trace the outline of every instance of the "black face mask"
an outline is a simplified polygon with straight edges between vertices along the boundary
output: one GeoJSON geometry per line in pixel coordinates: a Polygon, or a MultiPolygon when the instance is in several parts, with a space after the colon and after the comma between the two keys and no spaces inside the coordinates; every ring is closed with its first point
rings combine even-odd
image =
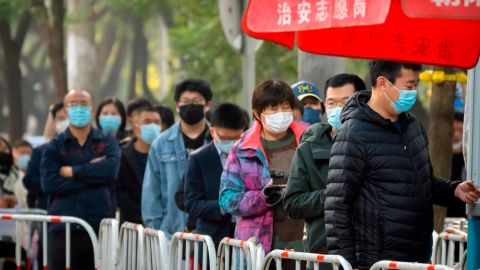
{"type": "Polygon", "coordinates": [[[8,153],[0,152],[0,173],[7,174],[9,173],[10,169],[13,164],[13,157],[11,153],[8,153]]]}
{"type": "Polygon", "coordinates": [[[179,109],[179,115],[182,120],[188,124],[192,125],[197,123],[200,121],[204,118],[204,105],[194,104],[190,104],[188,105],[180,106],[179,109]]]}

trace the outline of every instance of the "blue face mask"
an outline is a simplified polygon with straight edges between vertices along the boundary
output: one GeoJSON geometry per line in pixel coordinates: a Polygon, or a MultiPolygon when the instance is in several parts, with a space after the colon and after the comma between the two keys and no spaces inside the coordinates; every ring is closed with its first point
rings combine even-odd
{"type": "Polygon", "coordinates": [[[326,112],[328,120],[328,122],[332,127],[332,128],[336,129],[340,128],[341,124],[340,119],[341,112],[343,108],[344,107],[336,107],[332,109],[327,109],[326,112]]]}
{"type": "Polygon", "coordinates": [[[234,140],[220,140],[218,141],[220,142],[216,143],[216,147],[223,153],[228,155],[230,151],[230,150],[235,142],[234,140]]]}
{"type": "Polygon", "coordinates": [[[20,155],[17,160],[17,167],[22,170],[26,170],[29,162],[30,160],[30,155],[28,155],[24,154],[26,155],[20,155]]]}
{"type": "Polygon", "coordinates": [[[100,116],[99,120],[99,124],[101,129],[108,133],[115,132],[118,130],[121,124],[121,118],[120,116],[112,115],[103,115],[105,116],[100,116]]]}
{"type": "Polygon", "coordinates": [[[393,107],[395,111],[397,111],[399,114],[405,112],[409,111],[412,108],[416,101],[417,97],[417,90],[400,90],[390,82],[391,86],[400,93],[398,100],[394,102],[386,95],[386,92],[384,92],[385,97],[389,100],[393,107]]]}
{"type": "Polygon", "coordinates": [[[316,123],[320,121],[320,114],[321,110],[316,110],[309,106],[308,106],[304,108],[303,116],[302,118],[303,122],[309,123],[312,124],[316,123]]]}
{"type": "Polygon", "coordinates": [[[90,123],[91,119],[91,108],[86,106],[78,105],[80,106],[69,107],[67,110],[69,123],[74,126],[80,128],[82,128],[86,126],[90,123]]]}
{"type": "Polygon", "coordinates": [[[145,124],[147,125],[142,125],[140,131],[140,136],[141,140],[148,144],[152,144],[155,139],[160,135],[161,131],[161,129],[159,125],[155,124],[145,124]]]}

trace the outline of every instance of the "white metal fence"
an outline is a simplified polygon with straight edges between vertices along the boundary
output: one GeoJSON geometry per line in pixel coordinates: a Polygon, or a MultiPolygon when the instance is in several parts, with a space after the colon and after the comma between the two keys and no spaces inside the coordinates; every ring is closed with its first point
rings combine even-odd
{"type": "Polygon", "coordinates": [[[247,241],[233,239],[226,237],[220,242],[217,253],[217,258],[218,270],[226,270],[231,269],[233,270],[237,269],[242,270],[256,270],[260,269],[263,260],[265,255],[262,245],[256,246],[255,247],[255,243],[249,240],[247,241]]]}
{"type": "Polygon", "coordinates": [[[215,270],[217,265],[216,258],[216,253],[214,244],[212,240],[209,236],[189,233],[178,232],[173,235],[171,242],[170,257],[170,266],[173,270],[184,268],[185,270],[189,270],[192,263],[193,267],[193,270],[199,270],[201,264],[201,269],[206,270],[206,269],[215,270]],[[191,261],[192,244],[193,246],[193,261],[191,261]]]}
{"type": "Polygon", "coordinates": [[[444,265],[425,264],[419,263],[404,262],[390,261],[384,260],[376,263],[369,269],[372,270],[389,269],[404,270],[452,270],[452,269],[444,265]]]}
{"type": "Polygon", "coordinates": [[[334,270],[339,270],[339,266],[342,266],[343,270],[352,270],[351,266],[342,256],[336,255],[328,255],[309,253],[296,252],[290,251],[278,250],[274,250],[267,254],[263,262],[261,270],[266,270],[270,269],[270,265],[273,261],[277,270],[282,270],[282,260],[295,260],[295,269],[300,270],[302,262],[305,262],[312,266],[313,263],[313,270],[319,270],[321,264],[331,264],[334,270]]]}
{"type": "Polygon", "coordinates": [[[122,224],[120,231],[119,244],[117,254],[117,260],[116,265],[117,269],[126,270],[144,270],[144,230],[143,225],[126,222],[122,224]]]}
{"type": "Polygon", "coordinates": [[[435,250],[433,250],[433,254],[434,254],[432,262],[438,264],[440,264],[457,269],[463,269],[465,266],[466,258],[467,254],[466,249],[467,238],[467,234],[464,232],[455,228],[446,228],[443,232],[439,234],[435,250]]]}
{"type": "Polygon", "coordinates": [[[21,269],[21,245],[19,239],[21,238],[22,230],[21,221],[34,222],[38,222],[42,223],[43,237],[43,266],[45,270],[47,268],[48,252],[48,238],[47,223],[61,223],[65,224],[66,243],[66,257],[65,264],[66,269],[70,269],[71,253],[70,255],[71,243],[71,224],[78,224],[87,232],[92,242],[94,257],[94,263],[95,269],[99,269],[99,255],[96,234],[90,225],[82,219],[74,217],[64,216],[54,216],[30,214],[0,214],[0,219],[14,221],[16,230],[15,254],[15,258],[17,269],[21,269]]]}
{"type": "Polygon", "coordinates": [[[148,228],[144,228],[145,244],[145,270],[170,270],[169,253],[170,244],[168,239],[165,234],[161,231],[156,230],[148,228]]]}
{"type": "Polygon", "coordinates": [[[101,270],[115,270],[115,263],[117,259],[118,234],[119,230],[119,222],[115,219],[103,219],[100,224],[99,241],[99,250],[100,262],[101,270]]]}

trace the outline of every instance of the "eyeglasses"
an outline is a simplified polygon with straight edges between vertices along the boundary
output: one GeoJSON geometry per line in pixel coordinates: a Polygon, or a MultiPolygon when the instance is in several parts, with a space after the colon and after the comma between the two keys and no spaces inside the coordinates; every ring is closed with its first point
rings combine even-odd
{"type": "Polygon", "coordinates": [[[197,98],[193,99],[181,99],[180,98],[179,103],[180,107],[182,105],[188,105],[192,104],[199,105],[204,105],[204,100],[200,98],[197,98]]]}
{"type": "Polygon", "coordinates": [[[67,103],[66,106],[68,108],[70,108],[82,106],[88,106],[88,103],[85,101],[72,101],[74,102],[67,103]]]}

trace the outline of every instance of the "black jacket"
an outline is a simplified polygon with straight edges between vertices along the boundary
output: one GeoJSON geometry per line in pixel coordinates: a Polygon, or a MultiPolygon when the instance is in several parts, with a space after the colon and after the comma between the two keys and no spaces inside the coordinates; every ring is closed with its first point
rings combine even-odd
{"type": "Polygon", "coordinates": [[[145,168],[140,168],[135,156],[134,147],[135,140],[133,140],[122,147],[122,151],[120,168],[116,183],[117,205],[120,210],[120,215],[121,223],[126,221],[135,223],[142,224],[141,207],[141,196],[143,179],[145,168]]]}
{"type": "Polygon", "coordinates": [[[415,118],[406,112],[398,117],[403,133],[399,132],[390,120],[384,119],[367,105],[371,93],[364,91],[353,96],[344,107],[341,117],[342,126],[337,132],[332,148],[326,193],[325,213],[328,249],[330,253],[344,256],[354,268],[367,269],[375,262],[383,259],[427,263],[431,253],[433,222],[433,203],[445,206],[455,200],[454,190],[458,182],[450,182],[434,177],[428,151],[428,140],[425,130],[415,118]]]}
{"type": "Polygon", "coordinates": [[[220,206],[218,201],[221,175],[223,170],[220,158],[216,147],[213,142],[196,151],[190,154],[185,174],[185,196],[189,217],[198,218],[196,228],[199,234],[211,235],[216,247],[218,247],[219,242],[225,237],[233,237],[234,227],[234,223],[232,223],[232,216],[229,214],[224,215],[221,213],[220,206]]]}
{"type": "Polygon", "coordinates": [[[27,200],[29,208],[47,209],[48,196],[42,191],[41,184],[40,166],[42,155],[44,149],[46,144],[43,144],[33,149],[31,158],[29,163],[27,169],[23,182],[25,187],[28,191],[27,200]]]}
{"type": "MultiPolygon", "coordinates": [[[[92,128],[84,145],[80,146],[77,140],[72,134],[69,129],[59,134],[45,146],[41,160],[41,184],[43,192],[49,196],[48,211],[50,215],[72,216],[81,218],[88,222],[97,233],[102,219],[114,217],[116,205],[114,186],[120,163],[120,149],[115,138],[99,130],[92,128]],[[62,166],[72,166],[73,177],[66,178],[59,175],[59,171],[62,166]]],[[[62,224],[50,224],[49,231],[64,231],[66,227],[62,224]]],[[[79,230],[79,226],[72,226],[72,230],[79,230]]]]}

